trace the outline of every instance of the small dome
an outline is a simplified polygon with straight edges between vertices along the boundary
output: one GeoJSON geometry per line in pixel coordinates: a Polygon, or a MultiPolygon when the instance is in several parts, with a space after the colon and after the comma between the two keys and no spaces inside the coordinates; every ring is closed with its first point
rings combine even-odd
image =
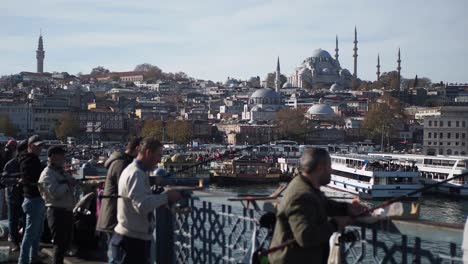
{"type": "Polygon", "coordinates": [[[307,112],[309,115],[313,115],[328,116],[333,115],[335,114],[333,110],[328,104],[320,103],[318,104],[316,104],[309,108],[307,112]]]}
{"type": "Polygon", "coordinates": [[[335,82],[332,86],[331,84],[330,91],[331,92],[338,92],[343,90],[343,88],[340,84],[336,83],[335,82]]]}
{"type": "Polygon", "coordinates": [[[284,88],[290,88],[294,87],[292,83],[288,82],[287,82],[281,87],[284,88]]]}
{"type": "Polygon", "coordinates": [[[345,76],[351,76],[351,72],[350,74],[349,70],[345,69],[341,69],[343,70],[340,70],[340,75],[345,76]]]}
{"type": "Polygon", "coordinates": [[[311,57],[316,57],[327,58],[332,59],[331,55],[326,51],[321,49],[317,49],[313,51],[311,57]]]}
{"type": "Polygon", "coordinates": [[[276,98],[280,97],[273,89],[267,88],[263,88],[255,91],[250,97],[251,98],[276,98]]]}

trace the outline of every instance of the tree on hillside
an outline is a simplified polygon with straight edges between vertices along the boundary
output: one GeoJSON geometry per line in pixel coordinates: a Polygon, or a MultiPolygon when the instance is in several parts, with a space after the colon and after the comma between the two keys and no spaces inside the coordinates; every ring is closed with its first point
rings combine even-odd
{"type": "Polygon", "coordinates": [[[192,136],[192,126],[190,122],[183,120],[169,120],[166,126],[168,139],[176,143],[181,144],[189,142],[192,136]]]}
{"type": "Polygon", "coordinates": [[[154,137],[162,141],[164,138],[163,134],[164,130],[164,125],[162,121],[160,120],[148,119],[144,121],[142,131],[141,129],[140,136],[143,137],[154,137]]]}
{"type": "Polygon", "coordinates": [[[144,63],[136,66],[134,70],[136,71],[140,71],[144,72],[144,76],[145,80],[150,81],[156,81],[162,79],[164,79],[164,74],[162,70],[158,67],[154,65],[152,65],[148,63],[144,63]]]}
{"type": "Polygon", "coordinates": [[[432,84],[432,82],[430,78],[424,77],[418,77],[418,75],[416,75],[414,79],[410,79],[408,80],[408,84],[410,88],[417,87],[430,87],[432,84]]]}
{"type": "MultiPolygon", "coordinates": [[[[267,82],[267,87],[271,88],[275,88],[275,83],[276,73],[268,73],[267,76],[266,80],[267,82]]],[[[280,87],[282,87],[284,83],[288,82],[287,81],[287,77],[285,75],[281,74],[280,77],[280,87]]]]}
{"type": "Polygon", "coordinates": [[[4,115],[0,116],[0,133],[2,133],[7,136],[14,137],[17,135],[17,130],[14,126],[10,121],[9,117],[7,115],[4,115]]]}
{"type": "Polygon", "coordinates": [[[57,139],[64,141],[68,137],[70,137],[75,136],[79,134],[79,127],[76,119],[75,119],[73,114],[69,112],[66,112],[61,115],[57,124],[55,128],[55,132],[57,139]]]}
{"type": "Polygon", "coordinates": [[[280,138],[284,138],[292,140],[300,141],[300,140],[304,139],[304,134],[307,130],[307,123],[305,119],[305,109],[299,108],[294,109],[290,108],[284,108],[277,112],[274,121],[276,127],[280,138]]]}
{"type": "Polygon", "coordinates": [[[406,122],[406,118],[403,107],[400,102],[396,98],[386,95],[381,97],[380,102],[372,104],[369,110],[366,114],[363,121],[362,128],[364,133],[368,139],[372,139],[375,143],[379,143],[382,137],[393,137],[397,135],[395,133],[399,131],[403,126],[406,122]]]}
{"type": "Polygon", "coordinates": [[[103,74],[110,73],[109,69],[107,69],[102,66],[98,66],[94,68],[93,68],[90,74],[93,75],[103,74]]]}

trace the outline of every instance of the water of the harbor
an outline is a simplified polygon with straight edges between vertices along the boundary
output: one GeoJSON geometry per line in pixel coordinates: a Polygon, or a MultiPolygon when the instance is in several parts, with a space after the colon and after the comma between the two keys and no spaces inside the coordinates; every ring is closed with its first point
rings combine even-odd
{"type": "MultiPolygon", "coordinates": [[[[423,219],[446,223],[465,223],[468,213],[468,199],[456,199],[440,195],[428,194],[422,196],[419,200],[421,204],[421,213],[420,218],[423,219]]],[[[208,188],[214,192],[225,192],[234,196],[241,195],[268,195],[275,191],[278,185],[252,185],[232,187],[225,187],[212,185],[208,188]]],[[[350,198],[357,197],[352,194],[335,190],[327,187],[322,187],[322,191],[324,191],[327,196],[337,200],[346,201],[351,201],[348,199],[340,199],[341,197],[346,198],[350,198]]],[[[383,201],[362,200],[360,201],[370,207],[378,206],[383,201]]]]}

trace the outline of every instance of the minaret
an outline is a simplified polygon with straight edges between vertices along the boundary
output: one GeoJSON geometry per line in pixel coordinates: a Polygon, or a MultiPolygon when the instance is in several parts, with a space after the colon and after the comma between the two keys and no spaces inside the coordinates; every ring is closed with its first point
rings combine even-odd
{"type": "Polygon", "coordinates": [[[280,75],[281,77],[280,68],[280,63],[279,58],[278,56],[277,63],[276,73],[275,82],[275,90],[278,94],[280,91],[281,82],[280,75]]]}
{"type": "Polygon", "coordinates": [[[401,90],[401,58],[400,49],[399,47],[398,52],[397,68],[398,74],[398,89],[401,90]]]}
{"type": "Polygon", "coordinates": [[[41,32],[38,42],[38,49],[36,50],[37,66],[37,72],[39,73],[43,73],[43,69],[45,53],[43,46],[43,43],[42,34],[41,32]]]}
{"type": "Polygon", "coordinates": [[[354,49],[353,47],[354,55],[353,53],[354,61],[353,83],[353,88],[355,89],[358,87],[355,87],[357,83],[356,84],[357,78],[357,56],[358,58],[357,50],[358,52],[357,43],[358,43],[357,38],[357,29],[355,25],[355,29],[354,36],[355,34],[354,43],[354,49]]]}
{"type": "Polygon", "coordinates": [[[377,81],[381,80],[380,79],[380,72],[381,74],[380,69],[380,60],[379,55],[378,53],[377,62],[377,73],[376,71],[377,77],[377,81]]]}
{"type": "Polygon", "coordinates": [[[338,55],[339,50],[338,45],[338,37],[336,34],[336,43],[335,54],[335,58],[338,63],[339,53],[338,55]]]}

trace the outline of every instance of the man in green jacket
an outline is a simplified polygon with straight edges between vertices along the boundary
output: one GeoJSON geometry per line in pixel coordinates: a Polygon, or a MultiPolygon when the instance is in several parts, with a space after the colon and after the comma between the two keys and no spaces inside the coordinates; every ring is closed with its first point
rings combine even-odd
{"type": "Polygon", "coordinates": [[[318,148],[307,148],[301,158],[301,174],[293,179],[286,190],[277,210],[277,220],[272,241],[271,247],[276,247],[288,241],[295,240],[295,242],[269,255],[269,263],[327,263],[329,251],[329,239],[333,233],[344,229],[347,225],[352,223],[352,216],[356,216],[365,211],[366,207],[358,203],[343,203],[330,200],[320,191],[320,187],[329,184],[331,176],[331,159],[329,154],[326,150],[318,148]]]}

